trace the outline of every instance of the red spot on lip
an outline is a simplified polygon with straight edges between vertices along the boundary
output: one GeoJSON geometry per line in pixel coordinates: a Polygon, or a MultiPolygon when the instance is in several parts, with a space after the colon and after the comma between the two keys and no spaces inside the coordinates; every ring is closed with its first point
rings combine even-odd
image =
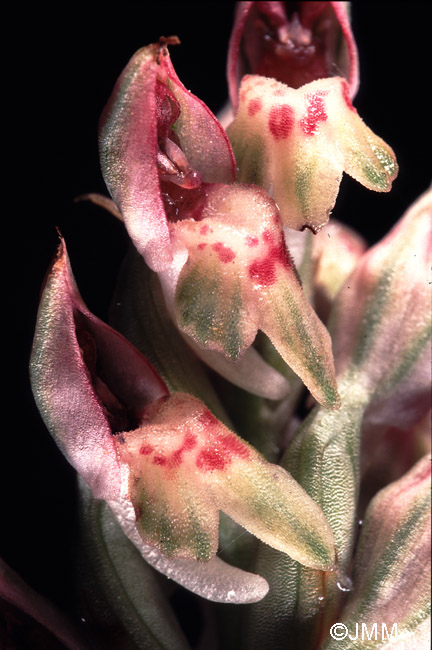
{"type": "Polygon", "coordinates": [[[219,258],[221,262],[226,263],[232,262],[236,255],[230,248],[226,246],[221,242],[217,242],[212,245],[212,249],[217,253],[219,258]]]}
{"type": "Polygon", "coordinates": [[[270,111],[268,124],[270,132],[276,140],[285,139],[289,136],[293,128],[295,120],[295,113],[293,108],[287,104],[273,106],[270,111]]]}
{"type": "Polygon", "coordinates": [[[262,108],[262,103],[260,99],[259,98],[255,98],[250,101],[248,105],[248,114],[251,118],[252,117],[258,113],[262,108]]]}
{"type": "Polygon", "coordinates": [[[218,443],[220,443],[223,447],[226,452],[237,456],[245,459],[249,457],[249,450],[245,444],[241,440],[231,433],[226,433],[218,438],[218,443]]]}
{"type": "MultiPolygon", "coordinates": [[[[201,471],[222,470],[230,464],[235,456],[245,459],[249,458],[250,454],[248,447],[238,438],[231,432],[222,433],[218,432],[212,432],[209,444],[202,448],[196,459],[196,465],[201,471]]],[[[204,414],[203,424],[208,417],[208,423],[212,425],[216,422],[220,426],[217,420],[209,412],[204,414]]]]}
{"type": "Polygon", "coordinates": [[[291,261],[288,254],[283,240],[281,240],[279,244],[270,246],[266,256],[256,260],[251,263],[248,270],[250,278],[262,286],[270,286],[276,282],[276,265],[279,263],[287,269],[291,267],[291,261]]]}
{"type": "Polygon", "coordinates": [[[196,460],[196,465],[201,471],[222,470],[226,468],[226,464],[230,462],[230,459],[225,459],[220,450],[208,447],[201,450],[196,460]]]}
{"type": "Polygon", "coordinates": [[[161,455],[155,455],[153,458],[153,464],[157,465],[164,466],[166,465],[168,461],[166,457],[161,455]]]}
{"type": "Polygon", "coordinates": [[[153,446],[149,444],[145,444],[145,442],[141,447],[139,451],[140,454],[144,455],[148,455],[152,453],[153,451],[153,446]]]}
{"type": "Polygon", "coordinates": [[[317,91],[307,97],[307,106],[306,113],[300,121],[301,128],[306,135],[312,135],[316,134],[318,128],[318,124],[327,120],[328,117],[325,108],[325,103],[324,99],[328,92],[329,91],[317,91]]]}
{"type": "Polygon", "coordinates": [[[263,286],[271,286],[276,280],[276,276],[275,263],[271,257],[267,256],[261,260],[255,260],[249,267],[249,274],[250,278],[256,281],[263,286]]]}
{"type": "Polygon", "coordinates": [[[207,224],[203,224],[200,228],[200,234],[203,235],[207,234],[209,230],[209,225],[207,224]]]}
{"type": "Polygon", "coordinates": [[[197,247],[199,250],[203,250],[207,245],[207,243],[203,242],[201,243],[199,243],[197,247]]]}
{"type": "Polygon", "coordinates": [[[206,409],[201,413],[200,414],[198,418],[197,418],[200,423],[201,424],[206,427],[212,427],[218,424],[218,421],[216,417],[212,414],[210,410],[206,409]]]}
{"type": "Polygon", "coordinates": [[[197,442],[197,437],[193,434],[189,432],[185,435],[181,449],[185,451],[188,451],[192,449],[196,446],[197,442]]]}
{"type": "MultiPolygon", "coordinates": [[[[197,444],[197,437],[190,432],[187,432],[180,447],[169,455],[167,456],[160,454],[155,455],[152,460],[153,464],[170,468],[176,467],[180,466],[183,460],[183,456],[184,452],[192,450],[197,444]]],[[[154,449],[149,445],[143,445],[146,449],[145,454],[150,454],[154,449]]],[[[139,453],[142,453],[141,449],[139,453]]]]}
{"type": "Polygon", "coordinates": [[[246,238],[246,242],[247,246],[252,247],[257,246],[259,242],[259,241],[257,237],[248,235],[246,238]]]}
{"type": "Polygon", "coordinates": [[[197,444],[197,437],[193,434],[191,432],[187,432],[183,440],[181,447],[172,453],[172,454],[169,458],[169,466],[172,467],[178,466],[182,463],[183,459],[183,453],[192,450],[197,444]]]}

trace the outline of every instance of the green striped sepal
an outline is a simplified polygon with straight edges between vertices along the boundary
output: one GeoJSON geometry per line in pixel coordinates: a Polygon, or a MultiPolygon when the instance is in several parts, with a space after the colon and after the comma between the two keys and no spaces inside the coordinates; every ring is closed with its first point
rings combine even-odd
{"type": "Polygon", "coordinates": [[[119,457],[129,468],[129,495],[135,509],[137,526],[143,540],[170,557],[186,557],[207,561],[216,553],[218,544],[219,509],[263,541],[295,558],[301,563],[321,569],[330,569],[334,564],[334,546],[332,533],[320,509],[286,471],[265,461],[254,449],[219,422],[199,400],[187,394],[174,393],[168,398],[163,398],[153,404],[141,426],[134,431],[124,432],[115,439],[119,457]]]}
{"type": "Polygon", "coordinates": [[[229,141],[222,127],[206,105],[183,86],[172,65],[167,45],[178,43],[177,37],[161,38],[158,42],[137,51],[122,72],[100,119],[99,140],[101,168],[108,189],[123,219],[128,232],[135,246],[151,268],[156,271],[168,268],[172,262],[173,249],[169,234],[170,207],[178,200],[178,187],[182,188],[180,194],[183,199],[198,191],[203,182],[233,182],[235,178],[235,162],[229,141]]]}
{"type": "Polygon", "coordinates": [[[190,219],[177,222],[171,226],[174,236],[188,251],[188,258],[179,276],[175,297],[176,319],[181,330],[190,336],[201,348],[219,352],[235,363],[252,343],[259,328],[267,335],[285,361],[301,378],[316,399],[327,407],[337,408],[339,404],[332,360],[331,344],[327,331],[306,299],[285,243],[275,204],[262,189],[239,185],[214,185],[208,187],[206,201],[199,221],[190,219]]]}
{"type": "Polygon", "coordinates": [[[389,191],[398,169],[392,149],[366,126],[352,106],[346,81],[337,77],[316,80],[297,89],[293,89],[275,80],[255,75],[246,75],[241,82],[239,109],[227,132],[231,140],[239,169],[238,181],[260,185],[271,193],[280,209],[284,225],[296,229],[308,227],[316,232],[327,222],[338,193],[343,170],[370,190],[389,191]]]}
{"type": "Polygon", "coordinates": [[[343,639],[328,639],[322,650],[356,650],[385,648],[390,647],[389,637],[392,632],[391,647],[397,650],[425,650],[430,647],[430,583],[431,505],[430,501],[431,477],[430,458],[424,457],[404,477],[389,485],[375,496],[367,511],[355,559],[353,574],[353,589],[340,619],[350,635],[343,639]]]}
{"type": "Polygon", "coordinates": [[[339,295],[331,315],[330,326],[338,376],[346,370],[353,368],[374,398],[367,415],[367,423],[385,422],[387,426],[393,425],[404,429],[418,421],[429,407],[431,314],[430,305],[431,295],[429,277],[432,255],[431,237],[432,229],[432,190],[429,190],[413,205],[385,238],[363,256],[339,295]]]}

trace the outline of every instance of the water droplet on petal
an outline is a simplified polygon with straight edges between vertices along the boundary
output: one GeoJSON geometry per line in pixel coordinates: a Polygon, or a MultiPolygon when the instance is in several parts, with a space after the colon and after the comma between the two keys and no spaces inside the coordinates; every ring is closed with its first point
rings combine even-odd
{"type": "Polygon", "coordinates": [[[352,581],[348,576],[341,574],[340,574],[337,581],[337,586],[341,591],[346,592],[350,592],[352,589],[352,581]]]}

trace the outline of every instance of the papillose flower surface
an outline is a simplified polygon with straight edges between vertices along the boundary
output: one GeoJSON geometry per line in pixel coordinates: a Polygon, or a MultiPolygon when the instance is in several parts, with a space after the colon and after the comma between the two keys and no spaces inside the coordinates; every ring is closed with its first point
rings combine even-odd
{"type": "Polygon", "coordinates": [[[365,125],[352,105],[346,80],[338,77],[317,80],[295,89],[273,79],[254,75],[246,75],[241,82],[239,109],[227,130],[240,168],[238,180],[263,186],[273,197],[280,209],[282,220],[285,226],[300,230],[308,227],[315,233],[327,222],[338,193],[343,170],[370,190],[389,191],[398,170],[393,151],[365,125]]]}
{"type": "Polygon", "coordinates": [[[123,221],[131,244],[115,290],[109,325],[92,313],[84,303],[74,279],[63,239],[43,287],[31,359],[31,382],[36,403],[52,437],[78,475],[77,611],[84,611],[88,629],[80,631],[3,566],[0,596],[34,618],[69,648],[177,650],[380,649],[423,650],[429,646],[430,596],[430,385],[432,222],[432,188],[426,191],[379,243],[368,249],[365,239],[340,220],[328,222],[344,172],[376,192],[388,192],[399,170],[392,149],[363,123],[352,103],[359,82],[357,48],[350,28],[348,2],[239,2],[236,9],[227,66],[230,101],[221,121],[179,81],[167,48],[180,42],[173,36],[139,49],[123,70],[100,119],[99,142],[102,171],[110,196],[87,195],[123,221]],[[370,630],[381,623],[397,637],[352,636],[358,624],[370,630]],[[241,609],[205,607],[185,589],[209,601],[245,605],[241,609]],[[193,612],[191,626],[180,613],[187,609],[193,612]],[[335,626],[348,631],[343,638],[334,635],[335,626]]]}
{"type": "MultiPolygon", "coordinates": [[[[136,247],[153,270],[159,272],[168,307],[181,331],[190,336],[205,362],[212,362],[207,352],[218,353],[230,361],[238,361],[250,347],[259,328],[267,334],[285,361],[303,380],[317,400],[333,408],[339,406],[329,336],[304,296],[285,243],[279,213],[271,199],[257,187],[227,184],[234,180],[233,155],[226,136],[216,119],[204,105],[181,85],[172,67],[165,41],[140,51],[133,57],[118,81],[101,121],[100,142],[102,166],[108,187],[136,247]]],[[[225,376],[232,380],[235,375],[225,362],[225,376]]],[[[219,370],[223,359],[215,365],[219,370]]]]}
{"type": "Polygon", "coordinates": [[[94,496],[115,503],[118,517],[131,502],[135,512],[137,529],[143,541],[168,556],[207,560],[215,555],[218,545],[218,515],[220,508],[249,530],[284,552],[293,553],[298,560],[326,570],[334,566],[333,538],[327,523],[316,505],[284,470],[268,463],[251,447],[221,424],[198,399],[183,393],[169,393],[163,381],[142,355],[119,334],[91,314],[82,301],[71,273],[65,247],[62,243],[43,295],[36,333],[32,363],[32,382],[37,402],[50,430],[63,452],[93,491],[94,496]]]}

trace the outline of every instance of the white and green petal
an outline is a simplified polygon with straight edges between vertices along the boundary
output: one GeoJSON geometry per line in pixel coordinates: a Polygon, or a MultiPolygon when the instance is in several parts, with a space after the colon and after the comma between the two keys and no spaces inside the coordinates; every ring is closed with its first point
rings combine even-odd
{"type": "Polygon", "coordinates": [[[228,186],[213,185],[207,188],[207,199],[199,221],[188,219],[172,224],[173,237],[187,249],[188,257],[178,277],[175,293],[175,316],[179,327],[203,348],[220,353],[233,362],[237,362],[254,341],[258,328],[267,335],[285,361],[303,381],[317,400],[332,408],[339,406],[332,361],[331,343],[327,332],[306,298],[285,244],[277,210],[272,200],[259,188],[238,185],[228,186]]]}
{"type": "Polygon", "coordinates": [[[323,569],[330,569],[334,565],[333,536],[320,510],[286,471],[265,461],[254,449],[219,422],[201,402],[192,396],[174,392],[170,397],[154,404],[140,427],[134,431],[124,432],[115,439],[120,459],[129,467],[129,494],[135,510],[137,526],[143,540],[162,551],[167,556],[187,557],[205,561],[216,555],[218,544],[219,509],[224,512],[266,543],[294,557],[300,562],[323,569]]]}
{"type": "Polygon", "coordinates": [[[248,74],[242,80],[238,112],[227,131],[233,146],[239,170],[238,181],[260,185],[272,195],[280,209],[284,225],[299,230],[307,227],[316,232],[327,222],[337,196],[344,171],[368,188],[378,191],[389,191],[397,172],[397,164],[392,150],[364,124],[351,104],[346,81],[338,77],[318,79],[295,90],[273,79],[248,74]]]}
{"type": "Polygon", "coordinates": [[[120,76],[101,117],[99,139],[102,172],[109,191],[122,217],[133,243],[152,269],[159,271],[170,266],[173,254],[168,225],[171,207],[175,201],[170,193],[178,197],[178,191],[185,201],[191,192],[198,191],[202,182],[232,182],[235,177],[234,159],[228,139],[220,124],[205,104],[186,89],[177,76],[170,60],[167,45],[179,41],[174,37],[145,47],[136,52],[120,76]]]}

